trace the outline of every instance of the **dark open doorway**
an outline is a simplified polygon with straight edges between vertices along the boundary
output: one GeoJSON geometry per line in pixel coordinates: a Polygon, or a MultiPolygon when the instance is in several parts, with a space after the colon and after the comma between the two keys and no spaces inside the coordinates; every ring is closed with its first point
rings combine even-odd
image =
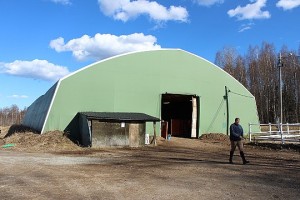
{"type": "Polygon", "coordinates": [[[194,138],[198,137],[199,109],[199,97],[194,95],[169,94],[165,93],[167,94],[162,94],[161,109],[161,114],[162,124],[161,135],[166,138],[168,133],[173,136],[178,137],[190,138],[194,138]]]}

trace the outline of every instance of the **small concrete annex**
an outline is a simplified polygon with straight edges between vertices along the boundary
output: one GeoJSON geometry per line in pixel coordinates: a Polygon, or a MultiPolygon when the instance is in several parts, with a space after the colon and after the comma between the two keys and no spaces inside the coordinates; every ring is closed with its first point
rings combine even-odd
{"type": "Polygon", "coordinates": [[[145,139],[146,135],[145,132],[146,122],[153,122],[153,126],[154,125],[161,120],[160,119],[141,113],[129,113],[121,112],[123,113],[113,112],[79,112],[66,129],[74,134],[71,135],[74,141],[82,141],[79,143],[83,146],[94,146],[98,147],[115,146],[124,146],[137,147],[145,145],[145,139]]]}
{"type": "MultiPolygon", "coordinates": [[[[23,124],[44,133],[48,131],[57,130],[69,132],[71,137],[82,145],[84,140],[79,132],[80,123],[84,123],[78,119],[78,113],[88,112],[131,113],[142,113],[161,120],[156,127],[157,133],[165,136],[169,134],[180,137],[196,138],[205,133],[227,133],[229,123],[233,122],[235,117],[239,117],[242,125],[247,133],[248,123],[259,123],[255,97],[240,83],[230,75],[214,64],[198,56],[180,49],[162,49],[156,50],[134,52],[116,56],[94,63],[70,74],[56,82],[47,92],[36,100],[28,108],[23,124]]],[[[146,123],[146,132],[153,136],[153,128],[150,123],[146,123]]],[[[93,131],[91,132],[89,140],[92,146],[93,131]]]]}

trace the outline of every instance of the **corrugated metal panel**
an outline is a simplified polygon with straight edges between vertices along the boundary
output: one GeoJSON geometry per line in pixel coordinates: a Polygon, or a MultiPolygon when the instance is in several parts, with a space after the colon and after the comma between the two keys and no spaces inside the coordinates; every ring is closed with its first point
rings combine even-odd
{"type": "Polygon", "coordinates": [[[38,131],[41,131],[43,127],[46,117],[48,111],[51,103],[51,101],[54,95],[56,87],[57,87],[57,83],[56,83],[43,95],[41,96],[33,103],[27,108],[27,111],[22,123],[24,125],[32,128],[38,131]]]}

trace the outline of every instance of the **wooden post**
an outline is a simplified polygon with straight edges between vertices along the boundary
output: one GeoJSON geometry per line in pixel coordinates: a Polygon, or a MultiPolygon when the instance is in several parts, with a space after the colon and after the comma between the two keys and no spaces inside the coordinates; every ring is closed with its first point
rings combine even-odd
{"type": "Polygon", "coordinates": [[[280,123],[280,129],[281,139],[281,143],[284,144],[283,130],[283,125],[284,124],[280,123]]]}
{"type": "Polygon", "coordinates": [[[156,123],[154,120],[153,124],[154,132],[154,146],[156,146],[157,145],[156,140],[156,123]]]}
{"type": "Polygon", "coordinates": [[[251,127],[251,123],[249,123],[249,140],[251,143],[252,137],[251,136],[252,132],[251,127]]]}

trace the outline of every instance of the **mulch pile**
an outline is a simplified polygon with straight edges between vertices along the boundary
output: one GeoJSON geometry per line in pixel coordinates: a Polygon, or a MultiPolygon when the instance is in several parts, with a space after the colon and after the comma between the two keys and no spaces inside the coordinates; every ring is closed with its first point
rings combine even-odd
{"type": "Polygon", "coordinates": [[[53,131],[42,134],[38,134],[35,132],[28,131],[27,128],[20,125],[13,125],[7,132],[4,138],[0,139],[1,149],[14,150],[18,151],[35,152],[46,152],[69,151],[75,151],[82,150],[82,148],[72,142],[69,138],[65,136],[63,132],[59,131],[53,131]],[[12,145],[7,148],[4,148],[3,145],[12,145]]]}
{"type": "MultiPolygon", "coordinates": [[[[83,153],[89,150],[81,147],[74,143],[67,137],[66,137],[62,131],[53,131],[42,134],[39,134],[35,131],[21,125],[14,125],[10,127],[1,127],[0,142],[0,149],[3,150],[26,151],[27,152],[76,152],[83,153]],[[7,145],[7,148],[4,148],[4,145],[7,145]]],[[[288,150],[295,150],[300,152],[300,144],[284,144],[284,145],[276,143],[255,143],[247,142],[246,144],[255,148],[259,148],[279,150],[285,149],[288,150]]],[[[202,134],[199,139],[204,142],[213,143],[224,143],[229,144],[229,138],[227,135],[220,133],[211,133],[207,134],[202,134]]],[[[171,139],[172,142],[174,139],[171,139]]]]}
{"type": "Polygon", "coordinates": [[[199,139],[201,140],[214,141],[220,142],[224,142],[228,143],[229,141],[229,136],[226,135],[221,133],[211,133],[207,134],[202,134],[199,139]]]}

